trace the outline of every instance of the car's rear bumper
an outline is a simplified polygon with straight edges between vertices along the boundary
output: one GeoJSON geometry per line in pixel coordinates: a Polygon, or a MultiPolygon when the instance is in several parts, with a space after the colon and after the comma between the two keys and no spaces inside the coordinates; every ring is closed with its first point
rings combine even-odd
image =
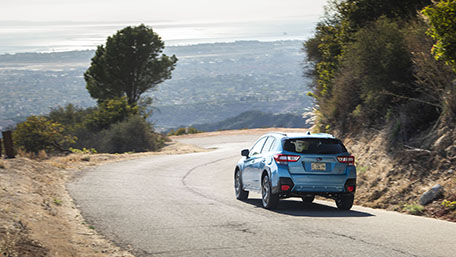
{"type": "Polygon", "coordinates": [[[346,175],[295,175],[291,177],[294,183],[294,188],[293,186],[292,191],[301,192],[342,192],[345,190],[344,187],[346,180],[348,179],[346,175]]]}
{"type": "Polygon", "coordinates": [[[321,174],[317,175],[313,174],[304,174],[294,175],[281,173],[286,176],[279,177],[273,187],[273,193],[283,193],[293,195],[317,194],[322,193],[337,193],[356,192],[356,167],[352,167],[343,174],[335,174],[331,175],[327,174],[321,174]],[[284,192],[280,187],[284,184],[290,186],[290,189],[284,192]]]}

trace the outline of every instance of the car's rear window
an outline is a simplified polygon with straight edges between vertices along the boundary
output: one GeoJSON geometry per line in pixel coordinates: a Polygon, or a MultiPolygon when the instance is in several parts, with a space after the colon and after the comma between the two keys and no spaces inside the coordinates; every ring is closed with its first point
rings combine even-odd
{"type": "Polygon", "coordinates": [[[295,139],[289,139],[285,141],[283,147],[285,151],[306,154],[334,154],[343,153],[347,152],[347,150],[340,140],[336,139],[318,138],[297,138],[295,139]]]}

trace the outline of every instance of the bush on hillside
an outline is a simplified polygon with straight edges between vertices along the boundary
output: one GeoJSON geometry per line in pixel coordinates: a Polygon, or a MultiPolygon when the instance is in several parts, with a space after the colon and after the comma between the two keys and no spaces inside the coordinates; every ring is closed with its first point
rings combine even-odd
{"type": "Polygon", "coordinates": [[[58,122],[63,124],[63,134],[69,136],[75,136],[77,139],[69,145],[74,149],[93,149],[99,152],[116,153],[132,151],[137,152],[157,150],[163,146],[164,138],[159,134],[153,132],[153,127],[145,120],[144,113],[140,109],[144,107],[133,106],[129,105],[125,97],[107,100],[101,103],[96,107],[85,109],[75,107],[71,104],[64,107],[59,107],[52,110],[48,117],[54,122],[58,122]]]}
{"type": "Polygon", "coordinates": [[[110,128],[97,133],[94,147],[99,152],[113,153],[134,152],[154,151],[160,149],[164,144],[164,137],[159,134],[153,132],[152,126],[139,116],[132,116],[126,120],[112,125],[110,128]]]}
{"type": "Polygon", "coordinates": [[[366,125],[382,123],[389,106],[396,105],[402,100],[395,95],[413,97],[415,93],[411,84],[413,80],[411,55],[408,51],[405,39],[399,27],[395,22],[383,17],[371,25],[361,29],[354,35],[354,42],[346,45],[344,54],[341,58],[341,64],[340,72],[337,72],[333,80],[334,85],[332,97],[328,101],[326,106],[320,106],[321,110],[329,123],[344,130],[344,122],[352,123],[350,120],[356,119],[366,125]],[[356,109],[358,113],[353,113],[356,109]]]}
{"type": "Polygon", "coordinates": [[[64,133],[72,135],[85,126],[84,122],[88,116],[92,114],[97,108],[97,107],[86,108],[86,109],[75,106],[73,104],[69,104],[64,107],[51,108],[51,112],[46,117],[53,121],[59,123],[63,125],[65,129],[64,133]]]}
{"type": "Polygon", "coordinates": [[[109,99],[99,103],[97,107],[90,113],[86,116],[85,125],[90,131],[97,132],[109,128],[113,124],[123,121],[129,117],[138,114],[138,107],[129,104],[127,99],[124,95],[124,97],[109,99]]]}
{"type": "Polygon", "coordinates": [[[321,131],[334,130],[341,132],[352,131],[366,127],[382,128],[387,124],[405,140],[412,136],[434,126],[435,122],[442,123],[454,122],[456,115],[456,94],[454,66],[452,60],[456,59],[453,51],[455,38],[451,32],[455,30],[455,26],[450,22],[454,15],[455,4],[449,2],[433,3],[427,0],[411,0],[404,4],[394,1],[383,2],[368,0],[359,1],[332,1],[324,18],[316,27],[315,35],[304,44],[309,60],[314,63],[314,82],[312,95],[316,101],[317,126],[321,131]],[[419,13],[422,8],[429,5],[423,12],[429,19],[423,20],[419,13]]]}
{"type": "Polygon", "coordinates": [[[66,149],[70,144],[74,143],[76,138],[70,135],[64,135],[64,126],[57,122],[54,122],[42,116],[30,116],[23,122],[18,124],[16,129],[13,133],[13,136],[16,147],[21,148],[27,152],[31,152],[37,154],[39,151],[44,150],[49,152],[56,151],[66,151],[66,149]]]}
{"type": "MultiPolygon", "coordinates": [[[[447,65],[444,60],[434,58],[430,50],[434,44],[434,40],[426,35],[426,30],[430,27],[423,22],[418,22],[409,26],[406,31],[406,38],[409,50],[412,54],[412,59],[414,66],[414,74],[415,82],[414,84],[421,93],[419,101],[434,108],[435,121],[441,116],[442,121],[453,121],[456,116],[456,88],[454,84],[456,80],[456,75],[451,66],[447,65]]],[[[420,112],[425,115],[429,114],[420,112]]]]}
{"type": "Polygon", "coordinates": [[[171,129],[169,133],[168,131],[168,136],[175,136],[187,134],[194,134],[203,132],[201,131],[200,131],[193,127],[186,127],[188,128],[183,127],[181,128],[180,128],[175,131],[173,130],[175,129],[171,129]]]}

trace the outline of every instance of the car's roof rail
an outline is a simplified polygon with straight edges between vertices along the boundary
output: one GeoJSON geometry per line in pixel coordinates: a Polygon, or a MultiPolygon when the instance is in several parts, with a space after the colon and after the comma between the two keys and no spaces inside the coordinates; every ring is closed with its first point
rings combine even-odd
{"type": "Polygon", "coordinates": [[[325,133],[312,133],[309,131],[308,131],[304,133],[289,133],[284,135],[290,138],[296,138],[300,137],[311,138],[335,138],[333,135],[325,133]]]}
{"type": "Polygon", "coordinates": [[[287,134],[283,132],[279,132],[275,131],[277,132],[268,132],[268,134],[278,134],[283,136],[287,136],[287,134]]]}

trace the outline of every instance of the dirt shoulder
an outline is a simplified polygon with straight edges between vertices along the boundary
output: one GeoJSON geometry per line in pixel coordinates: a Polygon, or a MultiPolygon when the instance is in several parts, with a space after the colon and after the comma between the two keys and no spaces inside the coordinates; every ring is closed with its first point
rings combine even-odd
{"type": "Polygon", "coordinates": [[[132,256],[128,251],[120,249],[95,231],[91,226],[86,223],[66,189],[65,184],[73,177],[81,173],[84,168],[105,163],[138,158],[155,155],[172,154],[179,154],[206,151],[197,147],[176,142],[171,142],[159,152],[123,154],[72,154],[67,156],[38,159],[31,159],[23,157],[18,157],[14,159],[0,159],[0,255],[5,256],[132,256]]]}

